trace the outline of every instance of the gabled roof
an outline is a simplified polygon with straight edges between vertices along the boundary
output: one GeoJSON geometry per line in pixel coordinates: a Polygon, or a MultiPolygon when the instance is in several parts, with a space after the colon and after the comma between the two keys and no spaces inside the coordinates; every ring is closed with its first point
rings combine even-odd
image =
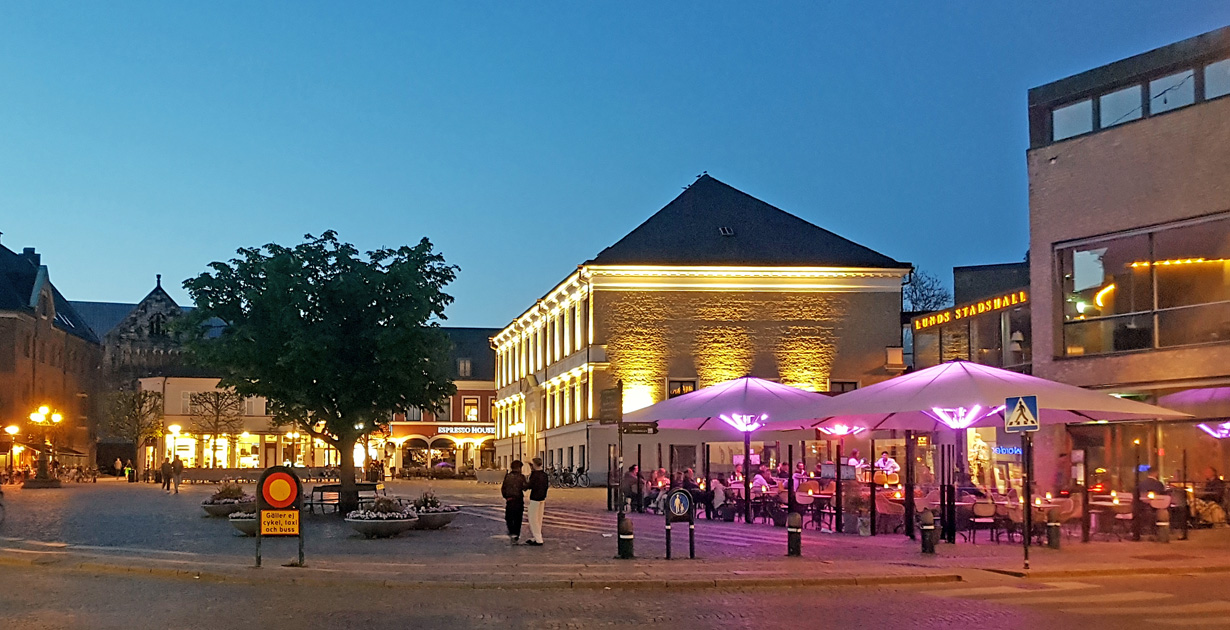
{"type": "Polygon", "coordinates": [[[69,302],[81,315],[85,322],[99,338],[105,337],[107,333],[113,329],[135,308],[137,304],[125,303],[78,301],[69,302]]]}
{"type": "Polygon", "coordinates": [[[50,287],[55,315],[53,322],[54,326],[68,333],[93,343],[99,342],[84,319],[71,305],[48,279],[46,267],[41,264],[40,258],[32,248],[20,254],[0,245],[0,311],[24,311],[33,312],[34,306],[31,302],[36,286],[41,287],[44,282],[50,287]]]}
{"type": "Polygon", "coordinates": [[[676,198],[631,232],[587,263],[594,265],[656,265],[777,266],[885,268],[904,269],[910,266],[826,230],[740,191],[705,174],[699,178],[676,198]]]}

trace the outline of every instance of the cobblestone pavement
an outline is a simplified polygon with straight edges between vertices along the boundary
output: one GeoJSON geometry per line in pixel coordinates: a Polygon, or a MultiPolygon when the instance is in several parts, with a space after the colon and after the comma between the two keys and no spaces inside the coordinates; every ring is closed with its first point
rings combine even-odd
{"type": "Polygon", "coordinates": [[[498,590],[477,592],[466,589],[410,589],[227,584],[0,567],[6,588],[0,590],[0,627],[28,630],[75,629],[106,630],[110,629],[255,627],[272,629],[333,628],[496,628],[573,629],[614,627],[709,628],[943,628],[1091,630],[1143,627],[1230,628],[1229,607],[1222,576],[1176,576],[1165,579],[1106,578],[1075,581],[1035,582],[985,574],[981,581],[950,586],[747,589],[692,591],[570,591],[498,590]]]}
{"type": "MultiPolygon", "coordinates": [[[[497,487],[462,481],[414,482],[389,482],[389,492],[410,498],[430,487],[447,501],[462,507],[462,513],[447,530],[410,533],[394,539],[364,540],[334,515],[304,517],[308,562],[339,569],[358,568],[379,572],[428,573],[453,570],[471,572],[500,565],[533,567],[541,576],[574,576],[578,566],[605,568],[611,575],[628,569],[615,561],[614,515],[606,511],[603,489],[553,489],[548,499],[545,548],[510,547],[504,534],[502,506],[497,487]]],[[[0,549],[44,550],[65,548],[80,552],[184,562],[203,559],[222,563],[250,564],[254,542],[237,534],[224,519],[207,518],[198,504],[212,491],[209,485],[184,486],[180,495],[168,495],[152,484],[111,483],[71,484],[60,490],[24,490],[7,486],[8,518],[0,527],[0,549]]],[[[810,529],[804,533],[804,564],[785,559],[785,531],[771,526],[700,521],[697,526],[697,555],[703,559],[694,565],[670,565],[654,559],[664,556],[665,538],[662,517],[634,514],[638,568],[675,571],[734,570],[746,575],[807,569],[871,568],[882,573],[968,567],[991,568],[1021,568],[1020,547],[987,543],[942,545],[937,556],[921,556],[917,544],[900,535],[865,538],[822,534],[810,529]]],[[[1197,532],[1192,541],[1164,546],[1153,543],[1065,543],[1064,550],[1035,549],[1034,568],[1085,567],[1130,562],[1146,566],[1230,565],[1230,536],[1222,532],[1197,532]]],[[[291,541],[269,541],[267,551],[273,558],[294,553],[291,541]]],[[[686,529],[674,533],[677,553],[686,555],[686,529]]]]}

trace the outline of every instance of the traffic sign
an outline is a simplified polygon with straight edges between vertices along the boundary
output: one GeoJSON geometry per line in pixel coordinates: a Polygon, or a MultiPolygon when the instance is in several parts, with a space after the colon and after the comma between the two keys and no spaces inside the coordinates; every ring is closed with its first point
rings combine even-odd
{"type": "Polygon", "coordinates": [[[1038,406],[1036,396],[1007,397],[1005,405],[1005,431],[1013,433],[1020,433],[1037,431],[1040,427],[1038,419],[1038,406]]]}
{"type": "Polygon", "coordinates": [[[658,427],[656,422],[645,422],[643,423],[624,423],[621,425],[623,434],[633,434],[650,435],[658,433],[658,427]]]}
{"type": "Polygon", "coordinates": [[[303,540],[300,519],[300,513],[302,502],[302,484],[293,469],[283,466],[276,466],[266,469],[259,479],[257,485],[257,513],[258,525],[256,543],[256,566],[260,568],[262,559],[261,542],[263,537],[297,537],[299,549],[298,566],[303,566],[303,540]]]}
{"type": "Polygon", "coordinates": [[[687,521],[690,517],[692,507],[691,494],[686,490],[682,489],[678,489],[670,492],[666,502],[668,511],[672,521],[687,521]]]}

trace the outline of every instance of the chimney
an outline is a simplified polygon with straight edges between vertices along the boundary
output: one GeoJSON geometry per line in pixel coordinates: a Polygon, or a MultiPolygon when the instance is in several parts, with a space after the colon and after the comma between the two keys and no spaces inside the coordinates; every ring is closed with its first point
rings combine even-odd
{"type": "Polygon", "coordinates": [[[161,280],[162,274],[156,274],[156,288],[161,288],[161,280]]]}
{"type": "Polygon", "coordinates": [[[41,263],[41,256],[37,253],[35,248],[31,247],[28,247],[23,249],[22,257],[31,262],[34,267],[39,267],[41,263]]]}

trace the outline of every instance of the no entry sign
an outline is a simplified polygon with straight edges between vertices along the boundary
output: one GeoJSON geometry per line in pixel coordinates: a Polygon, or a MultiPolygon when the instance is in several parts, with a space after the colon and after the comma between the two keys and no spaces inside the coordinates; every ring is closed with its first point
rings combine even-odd
{"type": "Polygon", "coordinates": [[[258,481],[257,501],[259,526],[257,531],[256,566],[261,566],[261,539],[268,536],[283,537],[295,536],[299,538],[299,565],[303,565],[303,542],[300,519],[302,498],[302,484],[292,468],[281,466],[267,468],[258,481]]]}

